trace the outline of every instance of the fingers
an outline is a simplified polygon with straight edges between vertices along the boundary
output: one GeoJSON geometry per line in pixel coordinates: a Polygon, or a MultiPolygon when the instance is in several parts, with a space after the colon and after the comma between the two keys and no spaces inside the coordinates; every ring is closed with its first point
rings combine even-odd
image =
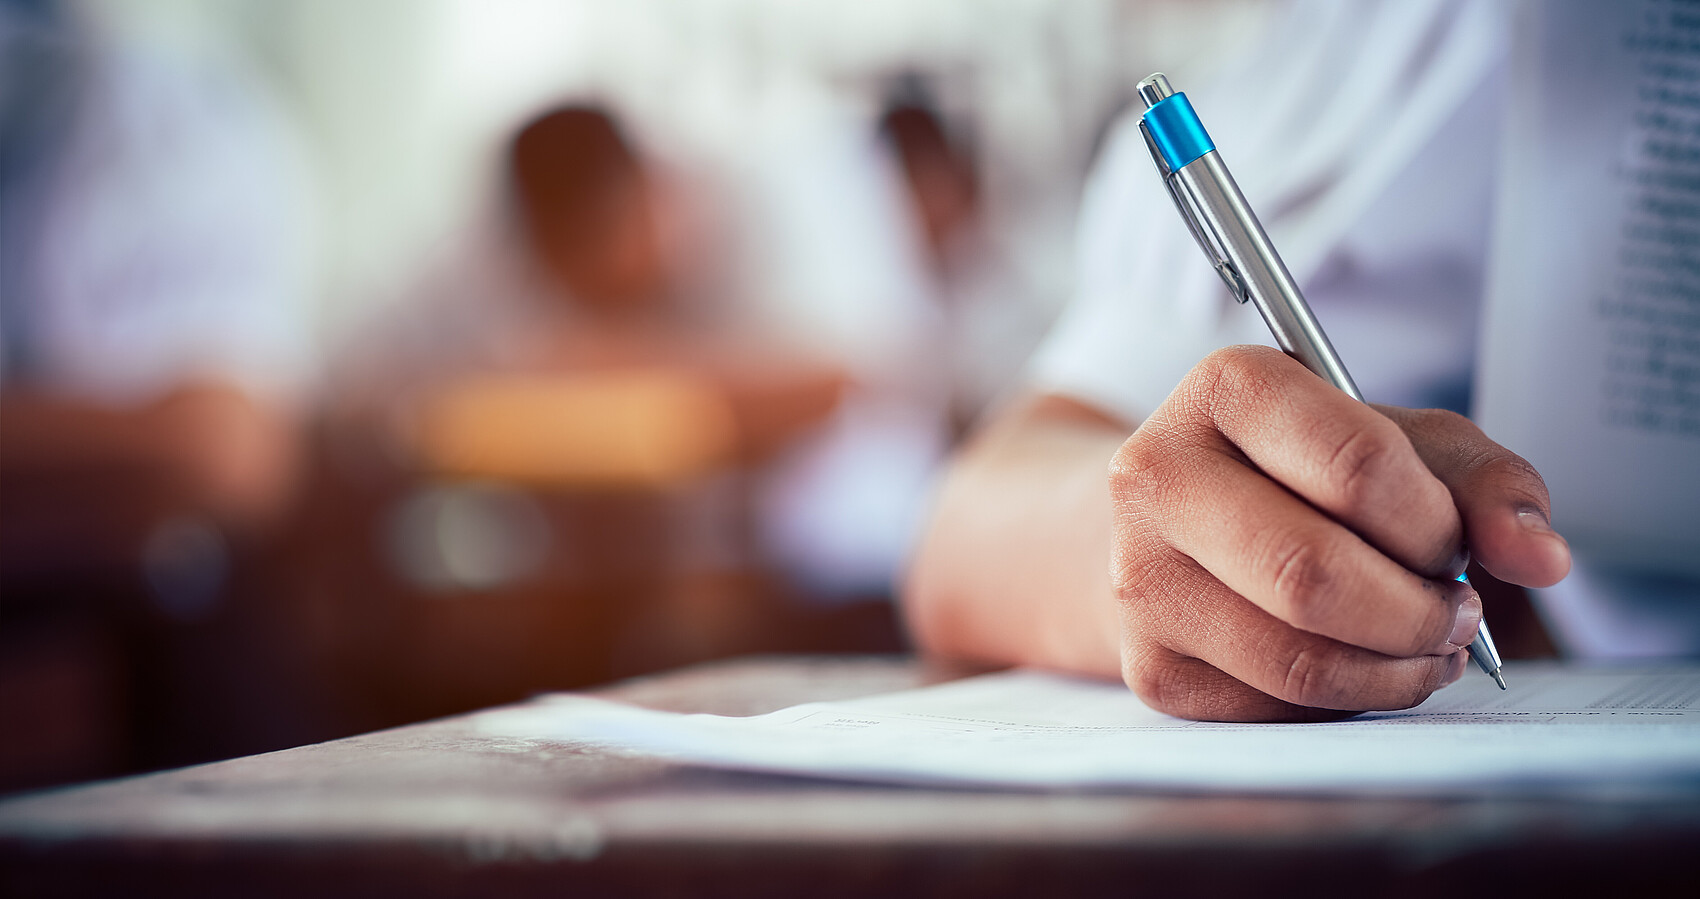
{"type": "Polygon", "coordinates": [[[1464,539],[1486,569],[1504,579],[1528,585],[1552,584],[1569,568],[1568,548],[1547,526],[1547,493],[1538,476],[1519,458],[1495,445],[1464,419],[1445,413],[1372,408],[1354,400],[1273,349],[1234,346],[1208,356],[1122,447],[1110,469],[1116,533],[1112,575],[1122,610],[1124,678],[1153,707],[1183,716],[1229,720],[1313,720],[1340,712],[1409,707],[1460,676],[1481,617],[1481,601],[1469,586],[1451,580],[1467,563],[1464,539]]]}
{"type": "Polygon", "coordinates": [[[1170,558],[1160,564],[1132,570],[1118,580],[1128,613],[1124,618],[1124,679],[1150,706],[1175,715],[1216,720],[1324,720],[1315,709],[1334,713],[1411,707],[1462,672],[1467,654],[1449,646],[1448,654],[1397,658],[1293,628],[1239,596],[1198,565],[1183,558],[1170,558]]]}
{"type": "Polygon", "coordinates": [[[1466,567],[1463,526],[1446,486],[1430,472],[1404,432],[1389,418],[1330,385],[1282,353],[1266,347],[1246,346],[1222,349],[1208,357],[1182,385],[1196,395],[1190,407],[1203,415],[1190,423],[1204,433],[1220,433],[1259,469],[1408,569],[1431,578],[1454,577],[1466,567]]]}
{"type": "Polygon", "coordinates": [[[1417,454],[1447,489],[1462,517],[1471,553],[1482,566],[1498,579],[1528,587],[1547,587],[1561,580],[1569,571],[1571,559],[1567,542],[1550,527],[1550,497],[1540,474],[1525,460],[1488,439],[1473,423],[1461,416],[1438,410],[1412,410],[1379,406],[1380,411],[1400,426],[1410,437],[1417,454]]]}
{"type": "Polygon", "coordinates": [[[1207,663],[1152,644],[1126,656],[1124,682],[1151,708],[1173,716],[1197,720],[1233,722],[1313,722],[1337,720],[1355,714],[1350,711],[1314,708],[1283,701],[1253,688],[1207,663]]]}
{"type": "MultiPolygon", "coordinates": [[[[1232,722],[1317,722],[1339,720],[1367,710],[1403,708],[1421,703],[1433,690],[1414,690],[1421,697],[1407,704],[1395,702],[1358,709],[1318,707],[1286,701],[1261,691],[1206,662],[1156,645],[1149,645],[1125,654],[1124,682],[1151,708],[1169,715],[1196,720],[1232,722]]],[[[1446,664],[1438,686],[1447,686],[1459,679],[1467,668],[1468,654],[1460,652],[1440,659],[1446,664]]]]}
{"type": "Polygon", "coordinates": [[[1112,469],[1111,486],[1123,545],[1170,548],[1195,561],[1231,589],[1293,627],[1391,655],[1405,656],[1451,652],[1451,636],[1480,617],[1470,589],[1439,578],[1462,571],[1461,524],[1447,489],[1428,471],[1399,427],[1270,349],[1242,347],[1212,354],[1121,450],[1112,469]],[[1379,548],[1360,535],[1379,532],[1379,548]],[[1426,567],[1434,581],[1411,572],[1426,567]]]}
{"type": "Polygon", "coordinates": [[[1226,443],[1212,448],[1209,436],[1193,447],[1134,439],[1125,446],[1111,483],[1122,531],[1135,545],[1160,547],[1197,564],[1228,588],[1292,627],[1387,654],[1406,656],[1453,651],[1455,632],[1472,634],[1481,611],[1470,588],[1457,582],[1425,579],[1409,571],[1230,454],[1226,443]]]}

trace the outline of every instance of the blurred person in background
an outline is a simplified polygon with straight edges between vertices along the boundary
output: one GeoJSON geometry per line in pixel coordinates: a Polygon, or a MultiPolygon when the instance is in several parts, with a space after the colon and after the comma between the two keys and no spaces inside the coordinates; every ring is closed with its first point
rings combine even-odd
{"type": "MultiPolygon", "coordinates": [[[[311,275],[304,225],[308,182],[287,124],[255,83],[228,60],[179,56],[114,41],[76,6],[36,0],[0,1],[0,595],[0,676],[8,751],[28,756],[16,768],[112,764],[125,751],[88,743],[122,741],[125,714],[114,707],[127,692],[140,717],[172,715],[158,694],[184,686],[174,678],[219,678],[213,671],[172,672],[154,628],[207,620],[228,597],[233,566],[281,521],[297,475],[297,425],[312,360],[304,298],[311,275]],[[115,632],[130,660],[115,663],[105,651],[115,632]],[[38,689],[63,693],[38,702],[18,699],[38,689]]],[[[162,721],[142,721],[142,729],[166,729],[162,721]]]]}
{"type": "Polygon", "coordinates": [[[440,538],[446,525],[401,525],[403,574],[421,584],[434,578],[452,593],[507,592],[515,601],[507,612],[486,601],[480,628],[496,628],[503,615],[535,621],[534,642],[510,647],[509,661],[537,653],[555,661],[533,667],[544,682],[510,683],[510,692],[572,685],[732,652],[787,638],[773,606],[775,592],[752,546],[748,477],[831,414],[845,377],[832,363],[748,337],[700,245],[713,237],[696,216],[686,175],[638,148],[609,110],[593,104],[549,108],[516,130],[506,148],[496,207],[433,265],[410,294],[367,324],[342,355],[344,417],[375,422],[404,478],[417,481],[398,509],[423,508],[416,498],[467,485],[492,487],[537,510],[550,551],[527,569],[492,579],[429,575],[459,553],[440,538]]]}
{"type": "MultiPolygon", "coordinates": [[[[744,340],[720,279],[702,267],[703,242],[713,237],[690,205],[690,187],[636,148],[607,109],[577,104],[549,110],[519,128],[508,147],[500,202],[433,263],[409,295],[369,321],[343,353],[346,384],[362,400],[398,414],[403,433],[419,425],[413,418],[451,383],[499,372],[540,375],[630,371],[670,371],[700,379],[722,397],[733,417],[735,456],[762,459],[818,418],[836,397],[841,377],[835,369],[766,343],[744,340]]],[[[419,439],[416,432],[399,435],[405,442],[419,439]]]]}

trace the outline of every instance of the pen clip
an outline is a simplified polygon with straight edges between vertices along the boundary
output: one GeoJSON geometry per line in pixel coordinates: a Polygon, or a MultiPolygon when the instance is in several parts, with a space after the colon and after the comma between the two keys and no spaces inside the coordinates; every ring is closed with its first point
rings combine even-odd
{"type": "Polygon", "coordinates": [[[1250,296],[1242,278],[1213,238],[1198,219],[1193,205],[1177,183],[1145,122],[1142,118],[1137,124],[1159,175],[1190,233],[1226,285],[1236,301],[1243,304],[1249,301],[1250,296]]]}

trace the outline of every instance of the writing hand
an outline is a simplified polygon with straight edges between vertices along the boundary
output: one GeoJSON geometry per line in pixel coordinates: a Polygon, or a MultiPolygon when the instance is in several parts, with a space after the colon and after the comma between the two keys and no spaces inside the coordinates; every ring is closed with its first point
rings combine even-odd
{"type": "Polygon", "coordinates": [[[1549,586],[1569,571],[1568,546],[1549,526],[1549,497],[1537,471],[1455,413],[1372,407],[1356,402],[1276,350],[1260,347],[1233,347],[1216,352],[1199,364],[1117,453],[1111,467],[1114,531],[1111,576],[1121,608],[1123,677],[1153,707],[1178,716],[1217,720],[1318,720],[1370,709],[1409,708],[1462,674],[1481,613],[1480,598],[1455,578],[1468,562],[1464,538],[1482,566],[1503,580],[1527,586],[1549,586]]]}

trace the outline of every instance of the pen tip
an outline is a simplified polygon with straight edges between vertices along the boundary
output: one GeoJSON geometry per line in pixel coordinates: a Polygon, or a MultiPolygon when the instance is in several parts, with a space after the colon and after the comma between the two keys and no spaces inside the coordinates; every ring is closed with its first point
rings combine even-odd
{"type": "Polygon", "coordinates": [[[1507,685],[1500,671],[1496,670],[1490,673],[1490,674],[1500,689],[1503,691],[1507,690],[1507,685]]]}

